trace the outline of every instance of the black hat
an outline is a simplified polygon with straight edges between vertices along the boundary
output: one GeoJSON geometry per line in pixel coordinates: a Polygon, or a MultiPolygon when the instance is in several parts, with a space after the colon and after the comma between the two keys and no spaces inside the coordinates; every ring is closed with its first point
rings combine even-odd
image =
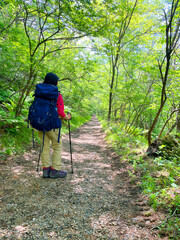
{"type": "Polygon", "coordinates": [[[51,73],[47,73],[45,77],[44,83],[49,84],[51,84],[57,86],[57,85],[59,78],[56,74],[49,72],[51,73]]]}

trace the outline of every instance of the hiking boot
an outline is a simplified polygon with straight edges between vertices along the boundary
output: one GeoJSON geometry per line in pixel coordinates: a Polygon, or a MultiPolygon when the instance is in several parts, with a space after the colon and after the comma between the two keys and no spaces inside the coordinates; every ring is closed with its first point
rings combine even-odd
{"type": "Polygon", "coordinates": [[[44,166],[43,171],[43,178],[49,178],[51,167],[47,167],[46,169],[44,166]]]}
{"type": "Polygon", "coordinates": [[[65,178],[67,174],[67,172],[66,171],[56,170],[51,168],[50,172],[50,176],[49,174],[50,178],[65,178]]]}

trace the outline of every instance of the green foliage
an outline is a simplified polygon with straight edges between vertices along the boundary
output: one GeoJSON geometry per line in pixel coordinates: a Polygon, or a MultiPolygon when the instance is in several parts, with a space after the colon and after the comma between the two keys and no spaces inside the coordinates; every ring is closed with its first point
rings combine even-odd
{"type": "Polygon", "coordinates": [[[178,216],[180,212],[180,187],[179,183],[180,175],[180,171],[179,156],[175,157],[166,159],[162,157],[155,158],[154,160],[150,158],[146,158],[140,161],[135,156],[137,165],[135,171],[139,172],[140,170],[142,176],[140,185],[144,191],[149,197],[149,204],[153,206],[154,209],[159,209],[168,211],[169,213],[168,218],[167,216],[168,221],[159,226],[160,234],[165,235],[163,234],[169,235],[170,239],[174,239],[178,240],[180,236],[180,231],[179,233],[180,226],[180,222],[178,216]]]}
{"type": "MultiPolygon", "coordinates": [[[[169,154],[158,157],[154,159],[144,156],[144,151],[147,147],[144,136],[142,136],[141,132],[133,135],[128,133],[128,135],[123,129],[122,124],[115,122],[108,122],[99,117],[103,128],[106,134],[106,139],[111,147],[113,147],[117,153],[121,156],[122,161],[125,161],[130,163],[132,167],[131,171],[129,171],[130,180],[134,181],[136,180],[143,190],[145,194],[149,197],[149,203],[153,208],[157,210],[161,209],[170,212],[167,218],[168,220],[159,227],[161,235],[166,234],[172,239],[178,240],[180,236],[180,222],[178,216],[180,212],[180,154],[169,154]]],[[[161,152],[165,147],[170,148],[169,138],[165,137],[163,141],[164,145],[161,145],[161,152]]],[[[175,140],[170,144],[178,144],[175,140]]]]}
{"type": "Polygon", "coordinates": [[[105,120],[102,120],[98,115],[98,117],[101,122],[101,124],[106,134],[106,138],[110,145],[112,145],[115,150],[121,155],[125,155],[130,152],[130,151],[129,147],[131,146],[135,148],[140,146],[139,145],[141,144],[141,147],[144,148],[146,147],[144,136],[142,135],[142,131],[138,130],[133,132],[133,134],[128,133],[123,130],[123,125],[119,123],[114,122],[109,122],[105,120]]]}
{"type": "Polygon", "coordinates": [[[0,131],[1,137],[1,142],[0,146],[1,154],[1,160],[7,161],[6,160],[6,156],[9,155],[18,154],[23,153],[28,146],[30,142],[32,137],[31,136],[32,133],[31,133],[30,129],[27,129],[27,126],[22,127],[22,125],[18,125],[18,123],[15,127],[7,128],[4,129],[0,131]]]}
{"type": "MultiPolygon", "coordinates": [[[[6,155],[10,155],[23,152],[25,150],[29,143],[31,138],[30,135],[31,130],[27,129],[28,125],[27,120],[27,115],[23,115],[18,117],[15,117],[16,100],[17,96],[13,95],[10,99],[9,96],[13,94],[8,91],[7,94],[2,95],[4,99],[8,100],[4,102],[3,103],[0,108],[0,114],[1,118],[0,123],[0,129],[1,141],[0,145],[1,153],[1,159],[5,160],[6,159],[6,155]]],[[[27,105],[24,106],[27,107],[27,105]]],[[[26,110],[25,113],[27,112],[26,110]]]]}
{"type": "Polygon", "coordinates": [[[180,236],[180,219],[177,217],[171,216],[173,217],[168,218],[166,222],[165,222],[159,227],[160,233],[162,236],[169,235],[169,239],[176,240],[178,240],[180,236]]]}

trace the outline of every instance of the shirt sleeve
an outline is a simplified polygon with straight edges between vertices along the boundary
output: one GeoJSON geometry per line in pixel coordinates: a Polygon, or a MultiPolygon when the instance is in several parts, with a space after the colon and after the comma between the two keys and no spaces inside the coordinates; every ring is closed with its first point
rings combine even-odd
{"type": "Polygon", "coordinates": [[[63,98],[61,94],[59,94],[57,101],[57,106],[56,104],[58,115],[61,117],[65,117],[66,113],[65,115],[64,109],[64,105],[63,98]]]}

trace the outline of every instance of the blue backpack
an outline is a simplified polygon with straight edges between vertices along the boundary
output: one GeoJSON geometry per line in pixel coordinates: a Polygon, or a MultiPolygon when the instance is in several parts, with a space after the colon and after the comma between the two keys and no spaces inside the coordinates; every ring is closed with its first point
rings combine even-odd
{"type": "Polygon", "coordinates": [[[59,118],[56,106],[57,102],[57,99],[59,95],[58,91],[58,87],[54,86],[55,85],[41,83],[36,85],[35,94],[34,93],[35,98],[32,104],[29,108],[28,120],[32,127],[40,131],[43,131],[43,135],[45,135],[45,132],[49,131],[53,129],[58,129],[59,127],[59,132],[58,141],[59,143],[60,135],[61,123],[61,119],[59,118]]]}

